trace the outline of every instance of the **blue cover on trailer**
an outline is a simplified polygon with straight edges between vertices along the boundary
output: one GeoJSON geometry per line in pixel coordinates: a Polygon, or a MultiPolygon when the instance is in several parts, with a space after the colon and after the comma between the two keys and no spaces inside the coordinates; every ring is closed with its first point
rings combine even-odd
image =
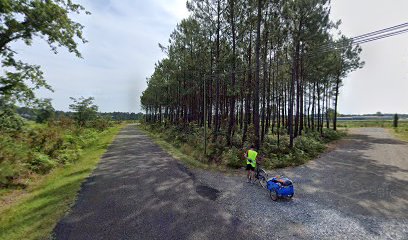
{"type": "Polygon", "coordinates": [[[286,178],[276,177],[272,177],[274,178],[269,179],[267,183],[267,189],[270,191],[276,191],[278,197],[292,197],[294,194],[294,190],[293,183],[290,179],[286,178]]]}

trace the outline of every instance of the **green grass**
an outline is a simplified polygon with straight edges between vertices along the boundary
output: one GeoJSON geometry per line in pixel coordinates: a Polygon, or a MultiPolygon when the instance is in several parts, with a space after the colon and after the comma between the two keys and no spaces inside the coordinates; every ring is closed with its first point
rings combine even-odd
{"type": "Polygon", "coordinates": [[[167,142],[161,135],[148,131],[142,127],[138,128],[150,137],[153,141],[155,143],[168,153],[174,158],[180,161],[189,167],[201,169],[213,171],[218,171],[229,174],[235,174],[238,172],[234,169],[228,168],[226,166],[218,165],[211,163],[204,163],[198,160],[194,157],[183,153],[180,148],[175,147],[172,143],[167,142]]]}
{"type": "MultiPolygon", "coordinates": [[[[55,169],[47,175],[40,177],[25,190],[15,190],[20,192],[14,195],[18,196],[14,198],[11,203],[0,207],[0,239],[5,239],[9,240],[18,239],[47,239],[58,221],[62,217],[67,213],[75,201],[77,194],[84,179],[88,177],[99,161],[101,156],[117,134],[124,125],[121,125],[110,128],[101,134],[96,142],[82,152],[80,159],[76,162],[67,166],[55,169]]],[[[16,193],[8,191],[3,193],[3,201],[7,196],[4,195],[16,193]]]]}
{"type": "Polygon", "coordinates": [[[211,167],[207,164],[205,164],[187,155],[182,153],[179,149],[175,147],[170,143],[162,139],[160,135],[151,132],[139,127],[140,130],[150,137],[153,141],[167,152],[174,158],[181,161],[189,166],[197,168],[205,169],[209,169],[211,167]]]}
{"type": "Polygon", "coordinates": [[[388,128],[392,127],[393,122],[392,121],[388,121],[368,120],[352,120],[348,121],[339,121],[336,125],[340,128],[351,128],[370,127],[375,127],[388,128]]]}
{"type": "Polygon", "coordinates": [[[394,132],[395,136],[402,140],[407,141],[408,143],[408,122],[407,124],[401,125],[397,128],[392,129],[394,130],[394,132]]]}

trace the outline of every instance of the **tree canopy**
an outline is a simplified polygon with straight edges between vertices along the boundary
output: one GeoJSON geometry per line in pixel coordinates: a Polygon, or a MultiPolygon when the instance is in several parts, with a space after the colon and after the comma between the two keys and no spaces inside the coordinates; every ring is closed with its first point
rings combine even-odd
{"type": "MultiPolygon", "coordinates": [[[[266,135],[286,131],[290,136],[290,146],[296,137],[309,130],[322,132],[324,126],[330,127],[330,116],[336,115],[339,90],[343,80],[348,73],[363,66],[359,56],[362,48],[353,44],[352,39],[335,34],[340,23],[330,20],[330,0],[305,1],[301,0],[286,1],[206,0],[191,0],[186,3],[191,15],[179,23],[171,35],[167,46],[159,45],[167,56],[156,64],[155,71],[148,80],[148,87],[141,97],[141,103],[146,112],[146,121],[179,124],[195,123],[202,126],[206,125],[212,130],[214,139],[225,137],[230,145],[234,134],[241,133],[241,144],[250,141],[258,148],[263,144],[266,135]],[[248,130],[254,128],[254,139],[248,139],[248,130]]],[[[336,128],[335,117],[332,126],[336,128]]]]}
{"type": "Polygon", "coordinates": [[[47,83],[39,66],[25,63],[17,59],[18,52],[13,47],[12,42],[22,41],[29,47],[32,43],[33,39],[37,37],[44,40],[50,47],[55,54],[59,48],[66,48],[70,52],[74,53],[77,57],[81,57],[78,47],[78,41],[87,42],[83,36],[83,26],[79,23],[74,21],[69,17],[73,14],[90,13],[85,11],[84,7],[69,0],[0,0],[0,59],[3,71],[0,74],[0,102],[3,109],[9,109],[0,112],[0,120],[8,118],[13,118],[13,105],[17,102],[27,104],[34,103],[38,100],[35,95],[35,90],[40,88],[53,89],[47,83]]]}
{"type": "Polygon", "coordinates": [[[78,99],[71,97],[70,99],[74,102],[68,106],[74,113],[74,118],[80,126],[85,126],[88,122],[93,120],[96,119],[98,110],[98,106],[94,104],[94,99],[93,97],[89,97],[87,98],[81,97],[78,99]]]}

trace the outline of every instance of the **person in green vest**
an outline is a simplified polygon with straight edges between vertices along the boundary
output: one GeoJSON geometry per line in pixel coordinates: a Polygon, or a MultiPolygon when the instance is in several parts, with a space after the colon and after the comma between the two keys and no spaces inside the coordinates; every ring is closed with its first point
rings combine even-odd
{"type": "Polygon", "coordinates": [[[246,165],[247,174],[247,180],[248,184],[252,179],[253,183],[255,180],[255,176],[256,160],[258,153],[254,150],[254,146],[251,145],[250,149],[246,152],[245,157],[247,161],[247,167],[246,165]]]}

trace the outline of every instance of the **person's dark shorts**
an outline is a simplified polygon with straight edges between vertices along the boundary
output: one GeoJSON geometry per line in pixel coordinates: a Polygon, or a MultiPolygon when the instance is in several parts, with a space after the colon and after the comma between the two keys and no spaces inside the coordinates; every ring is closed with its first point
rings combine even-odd
{"type": "Polygon", "coordinates": [[[247,170],[255,171],[253,170],[255,170],[255,166],[254,168],[251,164],[247,164],[246,169],[247,170]]]}

